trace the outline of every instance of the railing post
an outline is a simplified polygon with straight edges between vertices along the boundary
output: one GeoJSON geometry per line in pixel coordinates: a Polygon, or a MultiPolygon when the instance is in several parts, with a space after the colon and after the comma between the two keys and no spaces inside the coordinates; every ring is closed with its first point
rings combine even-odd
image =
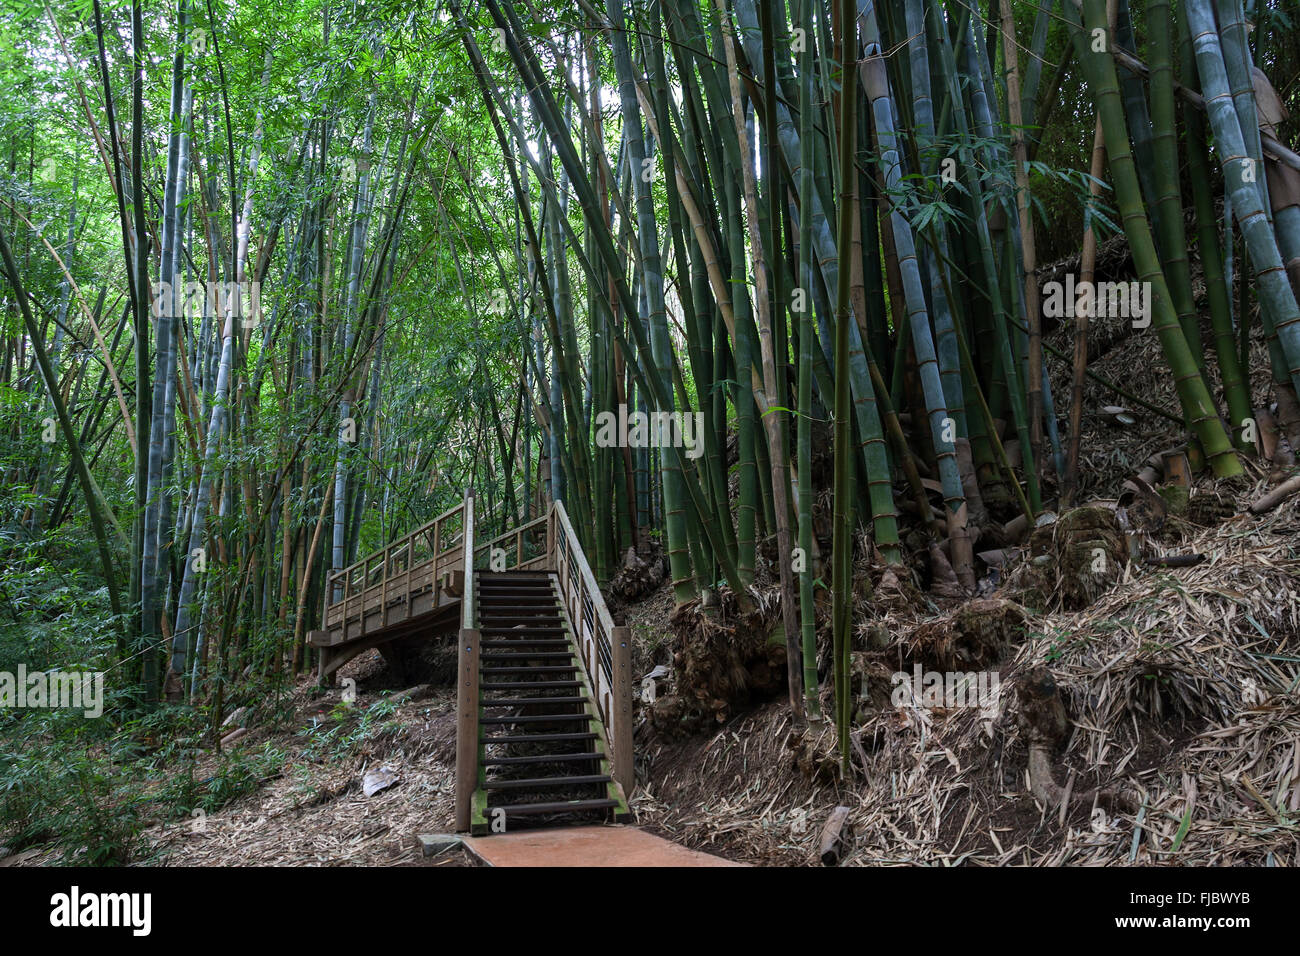
{"type": "MultiPolygon", "coordinates": [[[[432,603],[434,607],[438,606],[440,597],[438,591],[439,570],[438,563],[440,552],[442,520],[441,518],[434,522],[432,545],[432,553],[429,564],[431,577],[430,584],[432,595],[432,603]]],[[[462,518],[463,516],[463,504],[462,506],[462,518]]]]}
{"type": "Polygon", "coordinates": [[[405,583],[404,587],[405,601],[406,606],[404,612],[408,618],[413,614],[411,603],[411,581],[412,577],[414,552],[413,550],[414,538],[408,537],[406,542],[405,573],[405,583]]]}
{"type": "Polygon", "coordinates": [[[386,547],[383,553],[383,562],[381,596],[381,627],[387,627],[388,623],[388,597],[391,548],[386,547]]]}
{"type": "Polygon", "coordinates": [[[479,631],[462,627],[459,633],[455,810],[455,825],[458,832],[469,832],[471,824],[471,804],[478,777],[478,746],[479,726],[478,722],[479,670],[479,631]]]}
{"type": "Polygon", "coordinates": [[[459,634],[458,669],[456,774],[455,795],[455,821],[457,832],[470,831],[473,794],[478,784],[479,723],[479,660],[480,654],[479,631],[475,628],[474,607],[475,593],[473,575],[474,553],[474,500],[470,491],[466,496],[463,513],[464,571],[465,578],[462,590],[462,620],[459,634]]]}
{"type": "Polygon", "coordinates": [[[343,638],[346,640],[348,636],[348,620],[351,598],[352,571],[348,568],[344,573],[342,604],[343,606],[342,613],[343,638]]]}
{"type": "Polygon", "coordinates": [[[610,636],[613,680],[611,714],[611,743],[613,751],[613,776],[622,787],[625,796],[631,796],[635,783],[631,657],[631,630],[625,626],[615,626],[610,636]]]}

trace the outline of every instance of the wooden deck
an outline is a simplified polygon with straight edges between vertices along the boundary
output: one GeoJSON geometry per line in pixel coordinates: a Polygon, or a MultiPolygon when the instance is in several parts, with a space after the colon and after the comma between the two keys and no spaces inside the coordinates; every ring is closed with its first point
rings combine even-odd
{"type": "Polygon", "coordinates": [[[459,623],[459,607],[464,584],[464,504],[458,505],[385,548],[327,577],[322,629],[309,632],[308,643],[320,651],[318,675],[326,681],[339,667],[362,652],[423,633],[428,635],[455,630],[459,623]]]}
{"type": "Polygon", "coordinates": [[[460,611],[468,566],[486,570],[552,570],[555,565],[555,520],[554,511],[487,541],[475,541],[470,530],[474,560],[469,566],[465,560],[466,514],[473,512],[468,499],[382,549],[327,577],[321,629],[308,632],[308,643],[319,650],[318,676],[323,682],[348,661],[366,651],[407,639],[452,634],[461,626],[460,611]]]}

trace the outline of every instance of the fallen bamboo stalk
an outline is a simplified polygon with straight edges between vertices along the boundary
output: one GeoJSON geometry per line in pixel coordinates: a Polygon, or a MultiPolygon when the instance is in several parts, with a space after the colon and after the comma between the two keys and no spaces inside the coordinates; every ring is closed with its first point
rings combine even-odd
{"type": "Polygon", "coordinates": [[[1276,487],[1271,491],[1251,504],[1249,509],[1252,514],[1260,514],[1271,510],[1283,501],[1300,490],[1300,475],[1299,473],[1276,487]]]}
{"type": "Polygon", "coordinates": [[[1147,557],[1144,562],[1149,566],[1176,568],[1196,566],[1206,560],[1206,555],[1199,553],[1158,556],[1147,557]]]}

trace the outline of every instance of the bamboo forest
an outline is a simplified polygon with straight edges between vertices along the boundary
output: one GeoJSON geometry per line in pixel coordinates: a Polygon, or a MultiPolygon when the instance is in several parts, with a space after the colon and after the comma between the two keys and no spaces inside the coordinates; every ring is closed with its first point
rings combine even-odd
{"type": "MultiPolygon", "coordinates": [[[[1300,858],[1300,0],[171,0],[4,0],[0,24],[0,867],[526,866],[1295,867],[1300,858]]],[[[97,900],[73,890],[49,915],[52,926],[96,926],[97,900]]],[[[1251,908],[1214,905],[1191,917],[1247,919],[1251,908]]]]}

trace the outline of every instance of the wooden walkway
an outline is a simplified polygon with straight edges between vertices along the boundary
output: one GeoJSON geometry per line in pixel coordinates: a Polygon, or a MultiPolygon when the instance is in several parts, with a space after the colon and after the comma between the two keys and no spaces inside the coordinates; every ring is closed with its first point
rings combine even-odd
{"type": "Polygon", "coordinates": [[[455,629],[459,623],[460,600],[464,585],[464,503],[460,504],[388,546],[348,567],[328,574],[322,629],[309,632],[308,643],[319,650],[319,676],[324,682],[342,665],[366,650],[385,647],[400,639],[455,629]]]}
{"type": "Polygon", "coordinates": [[[737,867],[746,865],[687,848],[634,827],[620,826],[597,826],[593,827],[573,827],[503,834],[489,837],[470,837],[464,841],[472,853],[488,865],[504,867],[737,867]]]}
{"type": "MultiPolygon", "coordinates": [[[[461,604],[467,567],[465,557],[467,501],[447,511],[379,551],[327,576],[321,629],[308,633],[308,643],[320,651],[318,673],[323,682],[356,655],[409,638],[425,638],[455,631],[461,626],[461,604]]],[[[488,567],[495,549],[505,560],[500,569],[524,570],[549,567],[547,534],[551,521],[549,514],[494,539],[473,544],[476,568],[488,567]]]]}

